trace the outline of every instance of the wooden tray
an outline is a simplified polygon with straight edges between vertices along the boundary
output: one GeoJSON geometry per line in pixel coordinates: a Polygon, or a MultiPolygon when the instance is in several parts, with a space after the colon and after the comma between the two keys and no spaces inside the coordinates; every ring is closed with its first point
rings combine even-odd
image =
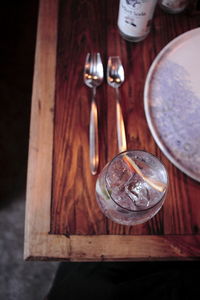
{"type": "MultiPolygon", "coordinates": [[[[118,4],[115,0],[71,1],[45,0],[40,3],[33,89],[28,172],[25,235],[25,259],[96,260],[197,259],[200,255],[199,241],[200,215],[198,209],[200,184],[189,178],[173,166],[162,154],[152,138],[145,119],[143,104],[143,91],[146,75],[153,60],[159,51],[171,40],[178,35],[197,26],[198,19],[185,14],[173,16],[167,15],[157,7],[152,31],[144,41],[137,44],[128,43],[120,37],[116,26],[117,20],[118,4]],[[129,227],[116,224],[104,217],[98,208],[95,197],[95,188],[96,176],[90,175],[89,164],[88,133],[91,90],[83,84],[83,69],[86,53],[98,50],[102,56],[105,68],[108,55],[120,55],[126,74],[126,80],[120,89],[128,143],[128,149],[144,149],[158,156],[165,164],[169,172],[170,188],[164,207],[154,218],[145,224],[129,227]]],[[[100,170],[117,152],[116,126],[115,119],[115,98],[113,89],[105,83],[97,89],[97,101],[99,112],[100,170]]]]}

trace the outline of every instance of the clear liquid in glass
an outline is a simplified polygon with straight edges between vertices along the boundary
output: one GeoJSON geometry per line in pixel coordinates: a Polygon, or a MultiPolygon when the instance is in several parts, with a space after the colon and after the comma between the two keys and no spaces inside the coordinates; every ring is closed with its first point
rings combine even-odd
{"type": "Polygon", "coordinates": [[[104,168],[97,179],[96,186],[96,198],[100,208],[106,216],[115,222],[126,225],[133,225],[143,223],[147,221],[155,215],[161,208],[164,202],[166,194],[168,181],[167,171],[161,162],[153,155],[144,151],[128,151],[122,153],[117,156],[108,164],[104,168]],[[126,163],[123,158],[124,155],[128,155],[131,158],[141,171],[144,176],[144,179],[126,163]],[[151,181],[156,182],[160,182],[165,188],[161,191],[154,188],[147,182],[145,178],[150,178],[151,181]]]}

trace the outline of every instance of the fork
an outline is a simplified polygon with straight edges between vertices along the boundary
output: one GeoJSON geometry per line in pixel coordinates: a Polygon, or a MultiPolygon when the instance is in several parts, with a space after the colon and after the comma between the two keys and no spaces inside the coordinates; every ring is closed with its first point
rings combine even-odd
{"type": "Polygon", "coordinates": [[[103,79],[103,66],[101,58],[100,53],[94,53],[92,54],[88,53],[86,57],[85,65],[84,70],[84,81],[86,85],[92,89],[91,109],[90,114],[89,138],[90,156],[90,169],[92,174],[94,175],[97,173],[99,162],[99,154],[98,131],[98,115],[96,102],[95,98],[96,94],[96,88],[102,83],[103,79]]]}

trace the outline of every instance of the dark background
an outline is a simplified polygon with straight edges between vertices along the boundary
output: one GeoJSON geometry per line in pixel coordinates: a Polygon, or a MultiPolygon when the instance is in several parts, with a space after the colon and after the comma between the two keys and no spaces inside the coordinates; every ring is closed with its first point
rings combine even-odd
{"type": "Polygon", "coordinates": [[[57,267],[57,263],[49,262],[23,262],[24,228],[25,200],[26,179],[30,116],[32,85],[37,22],[38,6],[38,0],[14,1],[1,1],[0,8],[0,299],[13,300],[36,300],[43,299],[49,289],[57,267]]]}
{"type": "Polygon", "coordinates": [[[37,21],[38,5],[38,1],[29,0],[31,1],[5,1],[0,8],[0,101],[1,105],[0,112],[0,206],[7,205],[8,201],[25,189],[27,157],[28,149],[29,124],[31,100],[32,82],[33,71],[37,21]]]}

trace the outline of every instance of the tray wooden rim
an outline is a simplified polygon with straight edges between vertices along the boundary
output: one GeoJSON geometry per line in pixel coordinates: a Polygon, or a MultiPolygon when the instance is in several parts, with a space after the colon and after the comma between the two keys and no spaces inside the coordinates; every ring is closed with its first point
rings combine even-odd
{"type": "Polygon", "coordinates": [[[53,132],[54,105],[55,85],[56,59],[57,35],[58,7],[60,0],[41,0],[39,10],[35,62],[33,85],[31,117],[28,168],[25,222],[24,257],[25,260],[57,260],[80,261],[92,261],[149,260],[169,260],[178,259],[182,260],[199,259],[200,255],[200,235],[180,235],[160,236],[150,235],[146,236],[128,235],[109,235],[87,236],[73,235],[69,236],[49,234],[50,226],[51,192],[52,168],[53,132]]]}

